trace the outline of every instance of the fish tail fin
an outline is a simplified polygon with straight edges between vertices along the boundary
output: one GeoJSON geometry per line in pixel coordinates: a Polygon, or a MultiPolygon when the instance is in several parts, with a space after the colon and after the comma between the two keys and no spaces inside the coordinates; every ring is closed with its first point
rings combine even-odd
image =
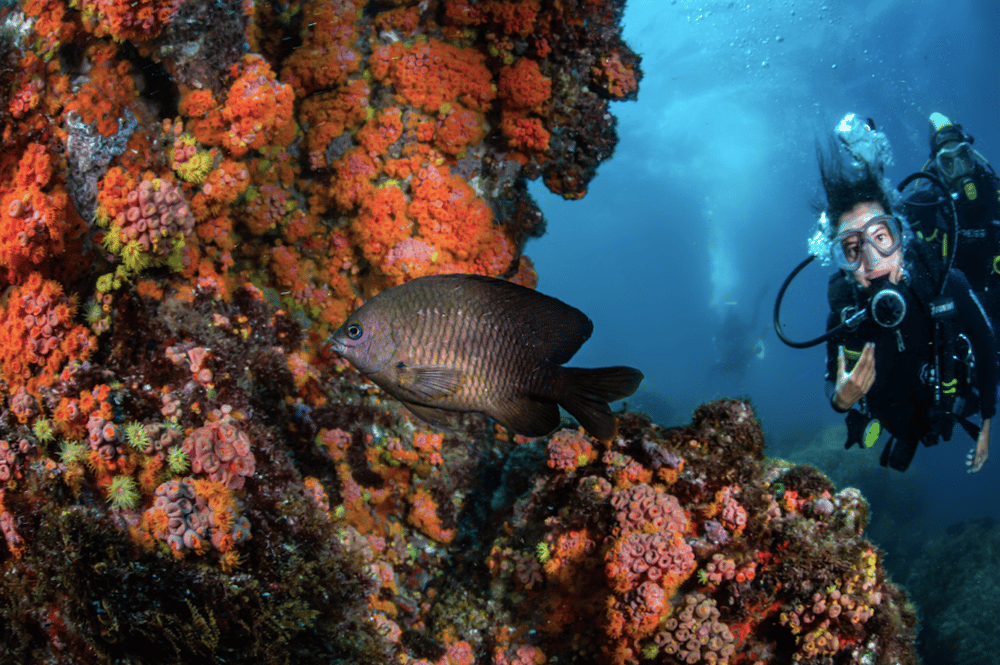
{"type": "Polygon", "coordinates": [[[617,435],[617,420],[612,412],[608,403],[631,395],[636,391],[644,376],[639,370],[624,366],[590,369],[567,367],[562,369],[565,373],[566,392],[559,398],[559,403],[596,439],[607,442],[617,435]]]}

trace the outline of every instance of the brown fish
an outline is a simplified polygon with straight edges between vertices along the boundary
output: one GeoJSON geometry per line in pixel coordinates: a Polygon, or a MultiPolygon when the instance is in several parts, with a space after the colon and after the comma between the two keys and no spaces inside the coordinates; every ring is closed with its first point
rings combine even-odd
{"type": "Polygon", "coordinates": [[[359,371],[425,421],[439,426],[447,423],[448,412],[480,411],[520,435],[544,436],[558,426],[560,404],[595,438],[609,442],[617,433],[617,422],[607,403],[633,394],[644,375],[630,366],[589,369],[562,367],[592,334],[593,324],[585,314],[561,301],[507,281],[474,275],[440,275],[419,278],[379,293],[354,312],[330,340],[333,349],[351,362],[359,371]]]}

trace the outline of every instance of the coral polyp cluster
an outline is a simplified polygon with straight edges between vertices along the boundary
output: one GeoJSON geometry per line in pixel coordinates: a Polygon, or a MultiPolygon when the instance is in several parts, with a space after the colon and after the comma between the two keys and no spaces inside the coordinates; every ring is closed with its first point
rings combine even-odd
{"type": "MultiPolygon", "coordinates": [[[[531,641],[552,659],[608,663],[759,663],[882,662],[918,662],[912,645],[916,617],[902,590],[887,580],[877,549],[860,536],[867,518],[867,506],[854,489],[838,492],[818,470],[768,461],[762,455],[762,435],[746,402],[726,401],[701,406],[689,428],[662,429],[633,414],[621,419],[621,434],[599,459],[573,470],[553,466],[532,478],[495,539],[488,563],[493,576],[493,593],[505,599],[506,610],[544,638],[531,641]],[[537,574],[525,566],[522,552],[538,541],[547,544],[537,574]],[[569,549],[565,542],[585,537],[587,548],[569,549]]],[[[513,662],[523,641],[508,633],[495,646],[494,662],[513,662]]]]}

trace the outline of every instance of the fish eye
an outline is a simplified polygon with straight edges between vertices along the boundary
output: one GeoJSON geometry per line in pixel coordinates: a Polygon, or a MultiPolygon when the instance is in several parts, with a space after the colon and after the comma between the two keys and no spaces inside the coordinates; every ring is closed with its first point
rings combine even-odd
{"type": "Polygon", "coordinates": [[[345,330],[347,335],[350,339],[355,340],[359,339],[363,334],[363,328],[361,322],[355,321],[348,324],[345,330]]]}

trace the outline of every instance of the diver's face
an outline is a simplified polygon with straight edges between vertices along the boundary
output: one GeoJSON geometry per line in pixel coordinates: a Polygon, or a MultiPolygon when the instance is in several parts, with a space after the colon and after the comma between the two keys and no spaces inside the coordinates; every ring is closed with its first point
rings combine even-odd
{"type": "MultiPolygon", "coordinates": [[[[860,247],[860,264],[852,273],[856,281],[864,288],[870,287],[872,280],[887,274],[890,282],[894,285],[899,283],[902,273],[902,253],[899,247],[886,257],[871,247],[860,247]]],[[[847,231],[862,230],[871,219],[886,214],[882,206],[874,202],[867,202],[858,204],[841,216],[838,226],[838,235],[847,231]]]]}
{"type": "Polygon", "coordinates": [[[973,173],[975,168],[971,145],[966,142],[951,141],[942,146],[935,158],[938,169],[942,176],[950,186],[954,186],[959,180],[973,173]]]}

